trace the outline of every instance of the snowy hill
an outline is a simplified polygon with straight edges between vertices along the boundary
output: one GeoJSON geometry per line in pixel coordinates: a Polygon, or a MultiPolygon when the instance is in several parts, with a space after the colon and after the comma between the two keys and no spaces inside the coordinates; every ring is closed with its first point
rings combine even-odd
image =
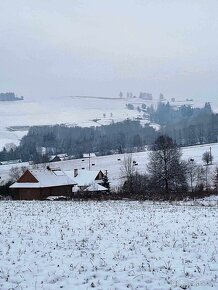
{"type": "MultiPolygon", "coordinates": [[[[69,126],[74,126],[76,125],[84,127],[105,125],[114,122],[122,121],[128,118],[137,118],[141,119],[143,113],[140,113],[136,108],[144,103],[149,107],[152,103],[155,107],[159,100],[158,98],[151,100],[151,101],[138,98],[95,97],[75,97],[48,98],[31,100],[24,100],[21,102],[0,102],[0,114],[1,118],[0,129],[0,149],[7,143],[12,143],[19,144],[20,139],[27,133],[27,127],[34,125],[45,125],[66,124],[69,126]],[[133,110],[128,110],[126,106],[128,104],[132,104],[135,109],[133,110]]],[[[190,104],[190,102],[184,101],[177,101],[173,103],[175,106],[179,106],[183,104],[190,104]]],[[[194,103],[195,106],[203,106],[204,102],[200,103],[194,103]]],[[[212,103],[212,107],[216,108],[215,104],[212,103]]],[[[147,122],[146,120],[142,120],[142,122],[147,122]]]]}
{"type": "MultiPolygon", "coordinates": [[[[0,103],[0,114],[1,118],[0,131],[0,149],[7,143],[13,142],[13,143],[18,144],[22,136],[27,133],[27,131],[18,129],[11,131],[7,129],[16,126],[51,125],[60,124],[66,124],[70,126],[74,126],[76,125],[84,127],[105,125],[114,122],[123,121],[124,119],[137,117],[139,113],[135,110],[129,110],[126,108],[126,104],[135,100],[115,98],[94,98],[90,99],[82,98],[62,97],[60,98],[50,99],[30,101],[16,102],[4,102],[0,103]]],[[[143,102],[139,100],[138,104],[143,102]]]]}
{"type": "MultiPolygon", "coordinates": [[[[126,154],[115,154],[117,155],[100,156],[96,157],[92,157],[90,162],[91,164],[91,170],[107,170],[109,179],[113,188],[119,186],[122,181],[122,177],[121,168],[126,154]]],[[[209,144],[186,147],[182,148],[183,155],[183,159],[187,161],[192,157],[198,164],[202,164],[202,156],[205,151],[209,151],[211,147],[214,158],[213,166],[210,167],[211,169],[216,166],[218,166],[218,143],[214,144],[209,144]]],[[[50,166],[55,168],[56,167],[65,170],[81,169],[82,168],[88,169],[89,165],[89,161],[87,157],[86,159],[76,159],[70,160],[51,163],[50,166]]],[[[133,153],[132,156],[137,165],[135,167],[137,171],[142,173],[145,172],[148,161],[148,157],[149,151],[133,153]]],[[[0,165],[0,176],[3,181],[8,178],[9,171],[11,167],[16,166],[27,166],[31,168],[28,163],[17,163],[19,164],[7,165],[0,165]]]]}

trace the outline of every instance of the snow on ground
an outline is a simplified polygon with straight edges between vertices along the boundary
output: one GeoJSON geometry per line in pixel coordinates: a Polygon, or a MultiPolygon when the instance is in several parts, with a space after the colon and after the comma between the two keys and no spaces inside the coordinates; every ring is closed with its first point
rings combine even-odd
{"type": "MultiPolygon", "coordinates": [[[[120,185],[122,181],[122,177],[121,168],[123,164],[126,154],[116,154],[114,155],[92,157],[90,162],[91,166],[91,170],[101,170],[104,172],[106,169],[108,172],[108,176],[111,183],[112,188],[115,188],[120,185]]],[[[212,172],[214,167],[218,165],[218,143],[213,144],[209,144],[186,147],[182,148],[183,155],[183,159],[187,161],[192,157],[198,164],[202,164],[202,156],[205,151],[209,151],[211,147],[214,158],[213,165],[209,167],[209,171],[212,172]]],[[[64,170],[83,169],[81,168],[89,169],[89,162],[88,158],[83,158],[81,159],[76,159],[58,162],[50,163],[50,166],[56,168],[60,168],[64,170]]],[[[138,165],[134,167],[138,172],[143,173],[146,171],[146,166],[149,160],[149,151],[142,152],[132,153],[132,158],[138,165]]],[[[28,163],[17,163],[19,164],[0,165],[0,174],[1,180],[7,180],[10,169],[14,166],[29,166],[28,163]]]]}
{"type": "Polygon", "coordinates": [[[14,143],[15,145],[19,145],[20,141],[23,136],[27,134],[28,131],[8,131],[6,127],[0,127],[0,150],[8,143],[14,143]]]}
{"type": "Polygon", "coordinates": [[[136,110],[132,111],[126,108],[126,103],[131,102],[131,100],[125,99],[94,99],[63,97],[52,99],[53,98],[34,100],[28,100],[13,102],[0,102],[0,114],[1,118],[0,127],[0,149],[8,142],[19,143],[20,137],[19,133],[14,132],[13,134],[6,129],[8,126],[22,126],[43,125],[66,124],[75,124],[83,126],[94,126],[98,125],[92,120],[96,119],[100,119],[100,123],[105,124],[111,123],[112,119],[115,122],[122,121],[127,118],[131,118],[136,117],[138,113],[136,110]]]}
{"type": "Polygon", "coordinates": [[[107,290],[118,289],[179,290],[184,289],[201,290],[218,289],[218,233],[217,222],[218,214],[217,207],[189,206],[176,206],[165,203],[155,204],[147,202],[59,202],[0,202],[1,211],[0,220],[1,229],[0,236],[0,290],[17,289],[27,290],[44,289],[48,290],[67,289],[99,289],[107,290]]]}
{"type": "Polygon", "coordinates": [[[218,208],[218,195],[213,195],[206,197],[197,199],[195,200],[186,200],[185,202],[183,201],[173,202],[173,204],[182,205],[186,204],[184,205],[199,206],[217,206],[218,208]]]}
{"type": "MultiPolygon", "coordinates": [[[[151,101],[135,98],[90,98],[68,97],[61,97],[59,98],[41,98],[33,100],[24,99],[23,101],[9,102],[0,102],[0,114],[1,118],[0,125],[0,149],[7,143],[13,143],[18,144],[21,138],[26,132],[15,131],[13,134],[6,129],[11,126],[22,126],[43,125],[66,124],[72,125],[87,126],[107,125],[113,121],[114,122],[122,121],[128,118],[132,119],[141,116],[136,108],[144,103],[148,106],[152,105],[156,106],[159,100],[157,98],[151,101]],[[125,106],[129,103],[134,104],[135,110],[128,110],[125,106]],[[98,123],[94,122],[93,119],[100,119],[98,123]]],[[[178,104],[187,104],[187,101],[183,101],[178,104]]],[[[204,102],[200,104],[202,107],[204,102]]],[[[158,127],[154,124],[155,128],[158,127]]]]}

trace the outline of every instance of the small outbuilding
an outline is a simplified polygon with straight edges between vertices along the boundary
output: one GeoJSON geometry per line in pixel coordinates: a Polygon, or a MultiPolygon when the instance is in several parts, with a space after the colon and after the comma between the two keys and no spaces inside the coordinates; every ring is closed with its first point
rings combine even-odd
{"type": "Polygon", "coordinates": [[[102,184],[104,179],[105,174],[100,170],[87,170],[83,169],[83,170],[74,169],[74,171],[65,171],[65,172],[68,176],[74,180],[78,188],[80,188],[80,190],[83,190],[89,187],[90,185],[95,184],[102,184]]]}

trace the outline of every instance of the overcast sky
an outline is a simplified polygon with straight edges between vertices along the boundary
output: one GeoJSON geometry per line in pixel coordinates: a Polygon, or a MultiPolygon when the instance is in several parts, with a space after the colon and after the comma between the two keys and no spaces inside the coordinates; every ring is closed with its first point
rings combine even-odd
{"type": "Polygon", "coordinates": [[[0,0],[0,91],[14,91],[25,98],[73,95],[92,95],[117,96],[120,90],[137,92],[142,91],[152,92],[157,95],[162,92],[167,96],[215,99],[218,94],[218,0],[61,0],[0,0]]]}

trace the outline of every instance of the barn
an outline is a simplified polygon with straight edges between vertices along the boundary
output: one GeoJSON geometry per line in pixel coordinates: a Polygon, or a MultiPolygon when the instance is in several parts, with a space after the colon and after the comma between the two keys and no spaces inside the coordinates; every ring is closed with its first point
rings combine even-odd
{"type": "Polygon", "coordinates": [[[28,169],[15,183],[10,186],[14,199],[25,200],[41,200],[45,199],[50,196],[61,196],[72,197],[72,187],[76,184],[73,178],[71,178],[62,171],[63,170],[57,169],[53,170],[48,167],[44,169],[32,170],[28,169]]]}

